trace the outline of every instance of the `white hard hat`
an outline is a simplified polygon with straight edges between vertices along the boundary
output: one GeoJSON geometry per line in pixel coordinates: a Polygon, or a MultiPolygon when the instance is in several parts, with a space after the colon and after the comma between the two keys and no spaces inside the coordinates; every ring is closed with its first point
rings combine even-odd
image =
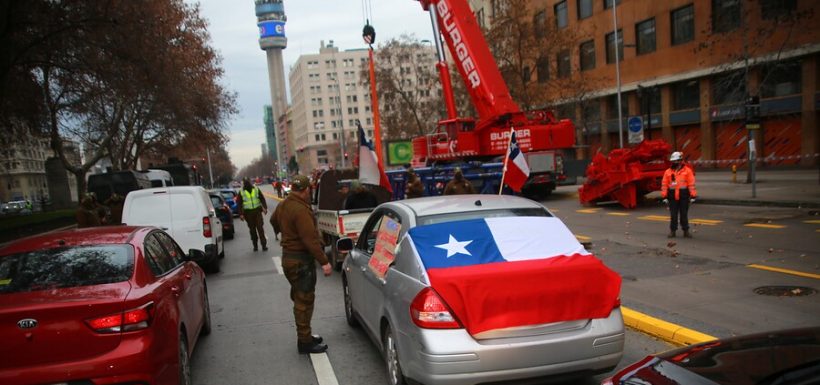
{"type": "Polygon", "coordinates": [[[682,159],[682,152],[677,151],[672,153],[669,160],[673,162],[676,161],[681,161],[682,159]]]}

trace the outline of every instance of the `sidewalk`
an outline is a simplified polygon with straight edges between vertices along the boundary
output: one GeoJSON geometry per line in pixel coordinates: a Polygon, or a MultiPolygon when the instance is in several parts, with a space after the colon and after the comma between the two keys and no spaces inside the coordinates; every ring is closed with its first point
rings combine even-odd
{"type": "MultiPolygon", "coordinates": [[[[739,170],[734,184],[731,171],[725,170],[697,170],[696,175],[698,198],[698,204],[788,207],[820,209],[820,171],[815,169],[805,169],[801,170],[770,170],[756,171],[756,197],[752,197],[752,183],[746,183],[746,170],[739,170]]],[[[560,186],[559,191],[569,189],[574,192],[583,184],[584,178],[579,178],[577,185],[569,186],[560,186]]],[[[660,192],[654,192],[647,195],[647,199],[660,199],[660,192]]]]}

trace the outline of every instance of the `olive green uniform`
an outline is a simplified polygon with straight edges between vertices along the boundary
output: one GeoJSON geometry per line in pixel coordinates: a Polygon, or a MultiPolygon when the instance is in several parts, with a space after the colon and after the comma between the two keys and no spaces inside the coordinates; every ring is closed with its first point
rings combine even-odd
{"type": "Polygon", "coordinates": [[[455,178],[446,185],[444,192],[444,195],[452,195],[471,194],[475,194],[475,190],[471,183],[467,180],[462,178],[462,179],[455,178]]]}
{"type": "Polygon", "coordinates": [[[278,204],[270,219],[276,233],[282,233],[280,243],[283,249],[282,266],[284,274],[291,285],[290,297],[294,303],[293,311],[297,330],[298,343],[312,343],[311,322],[314,306],[316,278],[316,262],[323,266],[328,263],[318,232],[314,215],[309,203],[296,194],[290,194],[284,201],[278,204]]]}
{"type": "Polygon", "coordinates": [[[419,176],[415,174],[410,174],[408,178],[406,189],[406,198],[413,198],[422,197],[424,192],[424,187],[421,180],[419,176]]]}

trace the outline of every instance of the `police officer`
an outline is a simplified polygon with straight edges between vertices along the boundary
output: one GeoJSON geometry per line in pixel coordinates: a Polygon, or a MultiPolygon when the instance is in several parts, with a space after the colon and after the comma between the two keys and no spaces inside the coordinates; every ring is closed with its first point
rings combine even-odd
{"type": "Polygon", "coordinates": [[[409,199],[409,198],[413,198],[422,197],[424,192],[424,187],[422,182],[419,176],[415,173],[413,168],[411,167],[407,169],[407,182],[405,192],[405,197],[409,199]]]}
{"type": "Polygon", "coordinates": [[[283,271],[291,286],[290,296],[294,304],[293,310],[297,332],[297,349],[300,354],[319,353],[327,351],[327,345],[322,343],[323,339],[317,335],[313,335],[311,329],[311,320],[314,308],[316,277],[316,261],[320,264],[325,276],[331,275],[331,266],[324,252],[322,243],[319,236],[314,215],[309,202],[310,192],[310,181],[304,175],[297,175],[292,179],[291,192],[284,201],[278,204],[270,219],[275,231],[282,233],[281,241],[282,249],[282,265],[283,271]]]}
{"type": "Polygon", "coordinates": [[[464,178],[461,168],[457,167],[454,173],[454,177],[446,186],[444,191],[444,195],[452,195],[471,194],[475,194],[475,190],[471,183],[464,178]]]}
{"type": "Polygon", "coordinates": [[[267,204],[263,195],[259,189],[251,183],[248,178],[243,178],[243,187],[240,191],[238,204],[240,211],[240,220],[246,221],[249,228],[254,251],[258,250],[257,242],[261,242],[263,251],[267,251],[267,240],[264,233],[263,222],[263,215],[267,214],[267,204]]]}
{"type": "Polygon", "coordinates": [[[95,206],[93,198],[89,193],[83,197],[75,215],[76,217],[78,228],[83,228],[101,226],[101,221],[95,206]]]}
{"type": "Polygon", "coordinates": [[[662,179],[661,193],[663,201],[669,205],[670,215],[670,232],[668,236],[670,239],[676,237],[676,231],[678,227],[678,218],[683,231],[684,237],[689,238],[693,237],[689,231],[688,212],[690,201],[694,202],[697,196],[694,173],[690,167],[682,163],[682,153],[677,151],[671,154],[670,158],[671,166],[665,172],[662,179]]]}
{"type": "Polygon", "coordinates": [[[343,209],[348,210],[356,209],[373,208],[379,205],[378,197],[374,193],[364,186],[357,180],[352,180],[351,185],[352,192],[347,196],[343,204],[343,209]]]}

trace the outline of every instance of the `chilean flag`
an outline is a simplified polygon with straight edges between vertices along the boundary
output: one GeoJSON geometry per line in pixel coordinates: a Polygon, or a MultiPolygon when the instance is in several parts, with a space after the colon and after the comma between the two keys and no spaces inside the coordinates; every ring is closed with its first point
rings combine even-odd
{"type": "Polygon", "coordinates": [[[421,259],[433,288],[451,308],[455,316],[472,335],[490,330],[548,323],[608,317],[612,310],[619,306],[620,276],[587,251],[583,247],[559,219],[552,217],[492,217],[434,224],[415,227],[407,231],[410,242],[421,259]]]}
{"type": "Polygon", "coordinates": [[[382,165],[379,161],[373,147],[372,141],[366,140],[365,133],[360,123],[358,125],[359,147],[359,181],[363,183],[382,186],[388,191],[392,193],[393,191],[382,165]]]}
{"type": "Polygon", "coordinates": [[[516,192],[520,192],[524,184],[529,176],[530,172],[526,159],[517,142],[514,129],[512,129],[510,143],[505,161],[503,178],[505,183],[516,192]]]}

